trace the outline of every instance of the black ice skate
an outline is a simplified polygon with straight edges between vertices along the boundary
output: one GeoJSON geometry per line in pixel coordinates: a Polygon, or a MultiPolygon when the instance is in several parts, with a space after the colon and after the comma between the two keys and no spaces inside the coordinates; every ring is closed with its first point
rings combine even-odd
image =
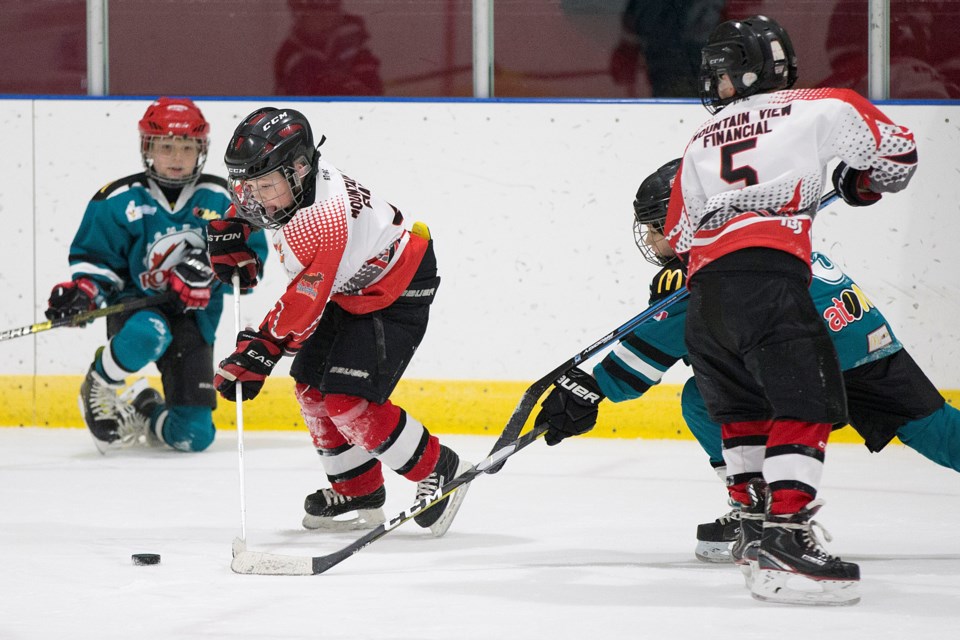
{"type": "Polygon", "coordinates": [[[92,364],[81,386],[78,401],[81,413],[99,451],[102,455],[108,450],[121,445],[120,425],[121,415],[120,400],[117,393],[123,386],[122,382],[109,382],[96,371],[95,365],[92,364]]]}
{"type": "Polygon", "coordinates": [[[323,488],[306,497],[304,507],[306,514],[303,519],[302,525],[308,529],[334,532],[367,529],[372,529],[386,521],[382,507],[385,503],[385,488],[381,485],[378,489],[364,496],[345,496],[329,488],[323,488]]]}
{"type": "Polygon", "coordinates": [[[812,519],[824,502],[816,499],[796,514],[770,515],[764,524],[762,540],[758,553],[758,568],[752,585],[752,596],[759,600],[781,603],[815,605],[852,605],[860,601],[858,586],[860,577],[859,566],[828,554],[812,530],[814,524],[820,529],[826,542],[832,540],[824,528],[812,519]],[[790,587],[787,582],[794,582],[794,586],[801,589],[790,587]]]}
{"type": "MultiPolygon", "coordinates": [[[[465,461],[461,461],[456,453],[445,446],[441,445],[439,458],[435,469],[429,476],[418,482],[416,498],[417,501],[433,499],[441,487],[452,479],[471,468],[471,464],[465,461]]],[[[458,488],[449,496],[414,517],[415,522],[421,527],[429,528],[435,537],[441,537],[449,528],[466,494],[469,484],[464,484],[458,488]]]]}
{"type": "Polygon", "coordinates": [[[759,478],[754,478],[747,484],[747,492],[750,498],[751,504],[742,506],[740,517],[740,534],[731,547],[730,551],[733,562],[739,567],[744,578],[746,587],[750,589],[756,568],[757,558],[757,552],[763,532],[763,524],[768,490],[765,481],[759,478]]]}
{"type": "Polygon", "coordinates": [[[150,447],[160,447],[165,444],[152,429],[151,419],[157,407],[163,406],[164,402],[162,395],[155,389],[148,386],[145,379],[139,380],[121,395],[121,401],[128,397],[133,396],[123,412],[120,425],[121,440],[126,440],[133,444],[140,444],[150,447]]]}
{"type": "Polygon", "coordinates": [[[729,563],[733,561],[730,550],[732,545],[739,537],[741,508],[740,504],[735,504],[732,509],[712,522],[698,525],[696,535],[698,543],[694,554],[700,561],[711,563],[729,563]]]}

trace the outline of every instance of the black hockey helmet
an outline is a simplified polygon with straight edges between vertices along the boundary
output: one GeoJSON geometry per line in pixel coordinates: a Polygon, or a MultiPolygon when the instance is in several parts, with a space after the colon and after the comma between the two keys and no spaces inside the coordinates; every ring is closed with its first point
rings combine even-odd
{"type": "Polygon", "coordinates": [[[313,204],[316,186],[315,175],[320,155],[317,149],[324,139],[315,148],[311,127],[305,116],[297,110],[263,107],[248,115],[235,130],[227,148],[224,159],[228,172],[230,190],[238,215],[256,226],[266,228],[280,228],[298,209],[313,204]],[[257,179],[278,171],[289,186],[293,201],[280,206],[272,205],[268,194],[262,193],[257,188],[257,179]]]}
{"type": "Polygon", "coordinates": [[[682,159],[677,158],[663,165],[643,180],[638,190],[633,204],[634,212],[634,232],[635,242],[646,260],[652,264],[662,266],[672,260],[673,256],[661,256],[654,249],[653,244],[648,242],[648,236],[651,231],[661,236],[663,232],[672,188],[682,159]]]}
{"type": "Polygon", "coordinates": [[[787,32],[775,21],[762,15],[757,15],[741,21],[733,20],[722,23],[715,28],[701,52],[702,56],[699,77],[699,88],[701,100],[707,110],[715,114],[726,105],[736,100],[759,93],[789,88],[796,82],[798,74],[796,54],[787,32]],[[722,98],[719,94],[720,76],[728,75],[735,91],[732,96],[722,98]]]}

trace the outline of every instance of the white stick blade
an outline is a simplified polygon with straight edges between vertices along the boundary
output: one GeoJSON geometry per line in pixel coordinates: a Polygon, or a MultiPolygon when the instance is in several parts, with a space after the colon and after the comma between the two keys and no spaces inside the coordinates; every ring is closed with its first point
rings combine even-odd
{"type": "Polygon", "coordinates": [[[249,551],[242,551],[235,556],[230,564],[233,572],[240,574],[267,575],[285,575],[290,576],[313,575],[312,559],[308,557],[300,557],[249,551]]]}

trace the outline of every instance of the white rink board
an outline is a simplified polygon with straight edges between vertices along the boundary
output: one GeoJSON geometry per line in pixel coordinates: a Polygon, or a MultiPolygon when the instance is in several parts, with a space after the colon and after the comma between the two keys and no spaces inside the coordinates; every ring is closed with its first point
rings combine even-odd
{"type": "MultiPolygon", "coordinates": [[[[431,329],[406,375],[413,378],[522,380],[538,377],[646,307],[648,281],[657,269],[643,261],[632,240],[632,199],[641,180],[663,162],[680,155],[691,133],[708,115],[697,103],[576,103],[271,101],[196,101],[212,124],[211,153],[205,170],[223,175],[222,152],[237,120],[264,103],[301,109],[328,140],[321,150],[333,164],[398,206],[410,221],[425,220],[433,230],[443,283],[433,310],[431,329]]],[[[844,266],[888,316],[896,332],[940,389],[960,389],[960,370],[952,366],[960,354],[957,292],[960,186],[958,162],[960,106],[884,106],[891,118],[915,130],[921,166],[909,190],[860,211],[837,203],[814,225],[815,244],[844,266]]],[[[15,153],[3,158],[0,203],[7,225],[0,280],[2,329],[39,321],[51,286],[68,276],[66,252],[89,197],[105,183],[141,170],[136,127],[148,100],[0,100],[0,124],[11,134],[15,153]]],[[[60,329],[5,343],[0,374],[79,374],[104,338],[101,322],[83,331],[60,329]]],[[[245,324],[257,324],[286,284],[273,257],[262,287],[243,301],[245,324]]],[[[227,300],[217,356],[228,353],[233,334],[232,299],[227,300]]],[[[688,374],[678,367],[665,380],[678,383],[688,374]]]]}

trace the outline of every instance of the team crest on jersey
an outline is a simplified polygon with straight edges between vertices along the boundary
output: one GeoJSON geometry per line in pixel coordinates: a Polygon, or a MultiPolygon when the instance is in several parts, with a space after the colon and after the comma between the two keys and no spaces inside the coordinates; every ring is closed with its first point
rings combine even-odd
{"type": "Polygon", "coordinates": [[[143,290],[161,291],[166,289],[169,270],[175,265],[182,261],[186,251],[193,248],[205,249],[205,243],[200,230],[195,228],[189,228],[180,230],[170,227],[165,234],[156,234],[152,243],[148,246],[144,261],[145,270],[139,276],[140,285],[143,290]]]}
{"type": "Polygon", "coordinates": [[[314,301],[319,294],[319,285],[324,279],[324,275],[319,272],[314,273],[307,273],[303,275],[297,284],[296,289],[297,293],[305,295],[314,301]]]}
{"type": "Polygon", "coordinates": [[[156,213],[157,207],[145,204],[136,205],[132,199],[126,208],[125,213],[128,222],[134,222],[143,218],[144,215],[152,215],[156,213]]]}
{"type": "Polygon", "coordinates": [[[669,317],[669,313],[665,310],[663,310],[654,315],[653,318],[654,320],[659,322],[664,320],[669,317]]]}

